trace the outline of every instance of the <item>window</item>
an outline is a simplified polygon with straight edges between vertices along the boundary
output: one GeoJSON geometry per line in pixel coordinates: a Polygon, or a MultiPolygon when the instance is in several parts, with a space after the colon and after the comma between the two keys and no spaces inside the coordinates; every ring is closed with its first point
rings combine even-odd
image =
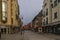
{"type": "Polygon", "coordinates": [[[44,26],[44,21],[43,24],[44,26]]]}
{"type": "Polygon", "coordinates": [[[45,10],[43,13],[43,17],[45,17],[45,10]]]}
{"type": "Polygon", "coordinates": [[[52,9],[53,8],[53,4],[51,4],[52,9]]]}
{"type": "Polygon", "coordinates": [[[55,0],[54,3],[54,7],[57,6],[57,0],[55,0]]]}
{"type": "Polygon", "coordinates": [[[52,0],[49,1],[52,2],[52,0]]]}
{"type": "Polygon", "coordinates": [[[57,13],[58,12],[54,13],[54,19],[58,18],[57,17],[57,13]]]}
{"type": "Polygon", "coordinates": [[[46,26],[48,23],[48,16],[46,19],[46,26]]]}
{"type": "Polygon", "coordinates": [[[6,15],[4,11],[2,15],[2,20],[5,21],[6,19],[7,13],[6,15]]]}
{"type": "Polygon", "coordinates": [[[6,1],[2,1],[2,21],[7,21],[7,5],[6,1]]]}
{"type": "Polygon", "coordinates": [[[11,18],[11,22],[13,25],[13,18],[11,18]]]}
{"type": "Polygon", "coordinates": [[[42,23],[41,24],[42,26],[42,23]]]}
{"type": "Polygon", "coordinates": [[[46,2],[44,5],[44,8],[47,4],[46,2]]]}
{"type": "Polygon", "coordinates": [[[46,9],[46,17],[48,14],[48,9],[46,9]]]}
{"type": "Polygon", "coordinates": [[[45,18],[43,24],[44,26],[45,24],[45,18]]]}
{"type": "Polygon", "coordinates": [[[58,4],[60,1],[60,0],[58,0],[58,4]]]}
{"type": "Polygon", "coordinates": [[[45,25],[45,22],[43,22],[43,25],[45,25]]]}
{"type": "Polygon", "coordinates": [[[46,2],[44,6],[48,5],[47,4],[46,2]]]}
{"type": "Polygon", "coordinates": [[[36,18],[37,21],[40,19],[36,18]]]}
{"type": "Polygon", "coordinates": [[[37,26],[39,23],[36,23],[37,26]]]}
{"type": "Polygon", "coordinates": [[[16,19],[18,19],[18,15],[16,13],[16,19]]]}
{"type": "Polygon", "coordinates": [[[6,2],[2,2],[2,11],[6,11],[6,2]]]}

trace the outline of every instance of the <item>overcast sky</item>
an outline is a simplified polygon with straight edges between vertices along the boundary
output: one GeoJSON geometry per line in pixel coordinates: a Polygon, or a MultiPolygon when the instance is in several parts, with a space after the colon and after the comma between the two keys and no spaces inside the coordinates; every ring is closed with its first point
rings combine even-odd
{"type": "Polygon", "coordinates": [[[20,17],[23,17],[23,20],[22,20],[25,25],[29,23],[29,21],[30,23],[32,19],[33,21],[33,19],[39,12],[42,8],[43,2],[43,0],[19,0],[18,3],[19,1],[20,11],[20,17]]]}

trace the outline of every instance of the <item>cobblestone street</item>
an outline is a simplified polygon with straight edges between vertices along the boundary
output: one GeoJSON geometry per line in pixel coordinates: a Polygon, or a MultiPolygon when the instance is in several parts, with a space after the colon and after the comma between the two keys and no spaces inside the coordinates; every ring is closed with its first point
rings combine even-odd
{"type": "Polygon", "coordinates": [[[11,34],[2,34],[2,38],[0,40],[60,40],[60,35],[48,34],[40,34],[33,32],[29,31],[25,31],[24,34],[24,35],[19,34],[21,33],[11,34]]]}

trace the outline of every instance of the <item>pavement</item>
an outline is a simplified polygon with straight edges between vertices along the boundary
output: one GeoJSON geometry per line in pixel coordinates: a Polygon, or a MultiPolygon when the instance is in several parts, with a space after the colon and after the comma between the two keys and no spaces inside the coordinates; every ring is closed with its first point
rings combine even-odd
{"type": "Polygon", "coordinates": [[[2,34],[2,36],[0,40],[60,40],[60,35],[50,34],[40,34],[30,31],[25,31],[23,35],[22,36],[20,32],[15,34],[2,34]]]}

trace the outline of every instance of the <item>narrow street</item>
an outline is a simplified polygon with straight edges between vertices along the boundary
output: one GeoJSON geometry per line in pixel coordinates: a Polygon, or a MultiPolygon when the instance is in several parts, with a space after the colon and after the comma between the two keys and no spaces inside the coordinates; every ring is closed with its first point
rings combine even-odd
{"type": "Polygon", "coordinates": [[[60,35],[48,34],[40,34],[30,31],[26,31],[25,30],[24,35],[19,34],[21,33],[11,34],[2,34],[2,38],[0,40],[60,40],[60,35]]]}

